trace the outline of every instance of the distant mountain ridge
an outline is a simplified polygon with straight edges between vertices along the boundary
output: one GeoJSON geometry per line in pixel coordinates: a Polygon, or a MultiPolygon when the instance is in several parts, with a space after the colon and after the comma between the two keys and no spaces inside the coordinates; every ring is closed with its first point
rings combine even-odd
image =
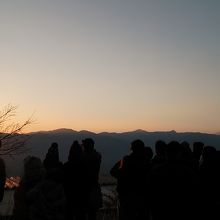
{"type": "Polygon", "coordinates": [[[79,130],[79,131],[67,128],[57,128],[59,129],[50,130],[46,130],[38,131],[27,133],[28,134],[46,133],[81,133],[96,134],[96,135],[103,134],[121,134],[138,133],[152,133],[150,134],[157,133],[168,133],[185,134],[197,134],[214,135],[220,135],[220,132],[215,133],[211,133],[199,132],[194,131],[178,132],[174,130],[162,131],[148,131],[141,129],[134,130],[121,132],[109,132],[105,131],[101,132],[95,132],[87,130],[79,130]]]}
{"type": "Polygon", "coordinates": [[[23,155],[18,155],[14,160],[11,158],[6,158],[8,173],[8,175],[19,175],[21,172],[23,166],[21,161],[28,155],[33,155],[39,157],[43,160],[52,142],[57,142],[59,146],[60,159],[64,162],[67,161],[69,151],[70,147],[74,140],[78,140],[80,142],[84,139],[88,137],[93,138],[95,142],[95,146],[98,151],[102,154],[102,161],[101,172],[107,174],[109,173],[109,169],[113,166],[115,162],[122,158],[125,155],[130,153],[130,144],[133,140],[138,139],[143,140],[146,146],[151,146],[154,151],[154,145],[157,140],[163,140],[168,143],[173,140],[176,140],[180,142],[187,141],[191,144],[196,141],[202,141],[206,145],[210,145],[216,147],[217,150],[220,150],[220,135],[215,134],[211,134],[196,132],[185,132],[179,133],[173,130],[171,131],[162,131],[150,132],[139,129],[134,131],[116,133],[118,132],[104,132],[96,133],[85,130],[80,131],[76,131],[71,129],[62,128],[50,131],[43,131],[27,133],[30,137],[26,145],[29,150],[29,152],[23,155]]]}

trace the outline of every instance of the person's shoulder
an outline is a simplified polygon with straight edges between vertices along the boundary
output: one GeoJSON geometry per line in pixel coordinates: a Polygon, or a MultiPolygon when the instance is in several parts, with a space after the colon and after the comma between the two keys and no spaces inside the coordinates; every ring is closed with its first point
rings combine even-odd
{"type": "Polygon", "coordinates": [[[133,159],[134,161],[133,155],[129,154],[131,155],[125,155],[122,159],[124,163],[132,163],[133,159]]]}
{"type": "Polygon", "coordinates": [[[101,159],[102,157],[101,153],[95,150],[94,149],[93,156],[97,158],[97,159],[101,159]]]}
{"type": "Polygon", "coordinates": [[[123,158],[124,160],[132,158],[131,157],[131,155],[125,155],[123,158]]]}

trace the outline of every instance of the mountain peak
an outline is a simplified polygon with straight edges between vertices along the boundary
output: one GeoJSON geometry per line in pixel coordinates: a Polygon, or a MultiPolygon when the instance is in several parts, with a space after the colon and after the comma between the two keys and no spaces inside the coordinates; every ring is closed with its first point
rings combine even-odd
{"type": "Polygon", "coordinates": [[[59,128],[57,129],[45,131],[31,132],[28,134],[36,134],[40,133],[45,134],[49,133],[50,134],[66,134],[79,133],[89,135],[95,135],[96,133],[86,130],[82,130],[78,131],[72,129],[66,128],[59,128]]]}
{"type": "Polygon", "coordinates": [[[70,129],[64,128],[60,128],[58,129],[54,129],[56,130],[47,131],[50,133],[74,133],[77,131],[70,129]]]}
{"type": "Polygon", "coordinates": [[[92,135],[96,134],[96,133],[86,130],[82,130],[78,132],[81,133],[88,135],[92,135]]]}
{"type": "Polygon", "coordinates": [[[147,131],[142,129],[138,129],[132,132],[139,133],[146,133],[147,131]]]}

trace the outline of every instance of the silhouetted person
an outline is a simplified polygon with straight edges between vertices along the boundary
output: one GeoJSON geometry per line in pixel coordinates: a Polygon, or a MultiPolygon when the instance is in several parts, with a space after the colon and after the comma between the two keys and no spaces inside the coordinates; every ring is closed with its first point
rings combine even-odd
{"type": "Polygon", "coordinates": [[[64,165],[64,187],[67,200],[67,219],[70,220],[81,220],[86,219],[85,213],[86,211],[85,206],[87,205],[85,204],[86,196],[85,173],[86,172],[83,157],[83,153],[82,148],[78,141],[74,141],[70,149],[69,153],[68,160],[64,165]]]}
{"type": "Polygon", "coordinates": [[[14,204],[13,215],[13,219],[18,220],[30,220],[30,211],[32,204],[31,202],[30,204],[28,198],[29,194],[34,187],[45,178],[46,172],[40,159],[36,157],[33,157],[29,156],[24,159],[24,173],[21,179],[21,180],[20,184],[18,188],[16,188],[14,195],[14,204]]]}
{"type": "Polygon", "coordinates": [[[45,158],[43,162],[43,164],[47,172],[46,172],[48,177],[52,179],[52,177],[55,181],[59,182],[62,182],[63,180],[63,165],[61,161],[59,159],[59,155],[58,144],[55,142],[53,142],[49,148],[45,158]]]}
{"type": "Polygon", "coordinates": [[[53,177],[46,175],[46,172],[40,159],[35,157],[29,157],[25,159],[24,170],[24,177],[21,184],[17,189],[14,196],[15,201],[14,212],[14,218],[21,220],[64,220],[65,210],[65,204],[66,202],[63,187],[61,183],[56,182],[53,177]]]}
{"type": "Polygon", "coordinates": [[[178,220],[195,219],[197,209],[194,207],[196,202],[196,192],[197,184],[193,170],[188,166],[182,163],[182,153],[181,148],[179,143],[175,141],[171,141],[167,146],[166,151],[166,158],[167,162],[159,166],[155,166],[152,171],[151,179],[152,195],[152,212],[153,220],[162,220],[166,219],[173,220],[179,219],[178,220]]]}
{"type": "Polygon", "coordinates": [[[128,220],[133,219],[131,220],[142,219],[149,219],[149,206],[148,197],[147,193],[149,189],[148,188],[147,176],[149,172],[150,167],[149,162],[152,155],[147,155],[147,152],[150,152],[148,148],[147,151],[142,140],[136,140],[131,143],[131,154],[125,157],[114,165],[110,172],[112,176],[116,178],[118,182],[117,187],[118,195],[120,204],[119,211],[119,220],[128,220]]]}
{"type": "Polygon", "coordinates": [[[88,220],[96,220],[96,213],[98,209],[102,206],[102,200],[101,189],[99,183],[99,176],[101,161],[101,154],[95,150],[94,146],[95,144],[94,140],[90,138],[87,138],[82,141],[84,150],[83,161],[84,159],[85,171],[85,180],[86,186],[85,191],[87,195],[86,204],[88,220]]]}
{"type": "Polygon", "coordinates": [[[151,147],[147,146],[144,148],[144,154],[146,161],[150,163],[152,161],[153,155],[153,151],[151,147]]]}
{"type": "MultiPolygon", "coordinates": [[[[6,172],[4,160],[1,158],[0,159],[0,203],[3,199],[4,195],[4,189],[6,177],[6,172]]],[[[1,140],[0,139],[0,149],[2,144],[1,140]]]]}
{"type": "Polygon", "coordinates": [[[184,141],[180,144],[180,147],[181,155],[180,159],[183,164],[190,167],[192,169],[196,168],[194,167],[193,156],[190,146],[190,144],[188,142],[184,141]]]}
{"type": "Polygon", "coordinates": [[[215,148],[211,146],[205,146],[203,150],[202,156],[202,160],[200,168],[201,191],[202,196],[202,200],[203,206],[202,211],[204,219],[219,219],[219,213],[218,215],[219,209],[218,203],[219,201],[219,187],[220,183],[219,176],[220,172],[217,159],[217,153],[215,148]]]}
{"type": "MultiPolygon", "coordinates": [[[[216,151],[216,170],[218,174],[217,178],[218,186],[220,185],[220,174],[219,176],[220,170],[220,151],[218,151],[220,150],[216,151]]],[[[216,192],[217,203],[220,204],[220,189],[219,186],[216,192]]]]}
{"type": "Polygon", "coordinates": [[[155,144],[155,153],[156,153],[153,159],[152,158],[152,162],[153,166],[163,164],[164,164],[166,160],[165,156],[166,158],[166,146],[167,146],[165,142],[161,140],[158,140],[155,144]]]}

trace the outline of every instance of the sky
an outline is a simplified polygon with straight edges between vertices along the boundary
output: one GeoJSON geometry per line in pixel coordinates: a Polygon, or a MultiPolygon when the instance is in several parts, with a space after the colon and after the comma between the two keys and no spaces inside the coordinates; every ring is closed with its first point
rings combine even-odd
{"type": "Polygon", "coordinates": [[[1,110],[5,105],[10,104],[18,106],[16,120],[22,122],[33,114],[35,122],[28,127],[26,131],[50,130],[61,128],[70,128],[76,130],[88,130],[96,132],[107,131],[121,132],[142,129],[149,131],[162,131],[175,130],[180,132],[187,131],[193,131],[215,133],[220,131],[220,6],[220,0],[80,0],[0,0],[0,79],[1,83],[0,102],[1,110]]]}

